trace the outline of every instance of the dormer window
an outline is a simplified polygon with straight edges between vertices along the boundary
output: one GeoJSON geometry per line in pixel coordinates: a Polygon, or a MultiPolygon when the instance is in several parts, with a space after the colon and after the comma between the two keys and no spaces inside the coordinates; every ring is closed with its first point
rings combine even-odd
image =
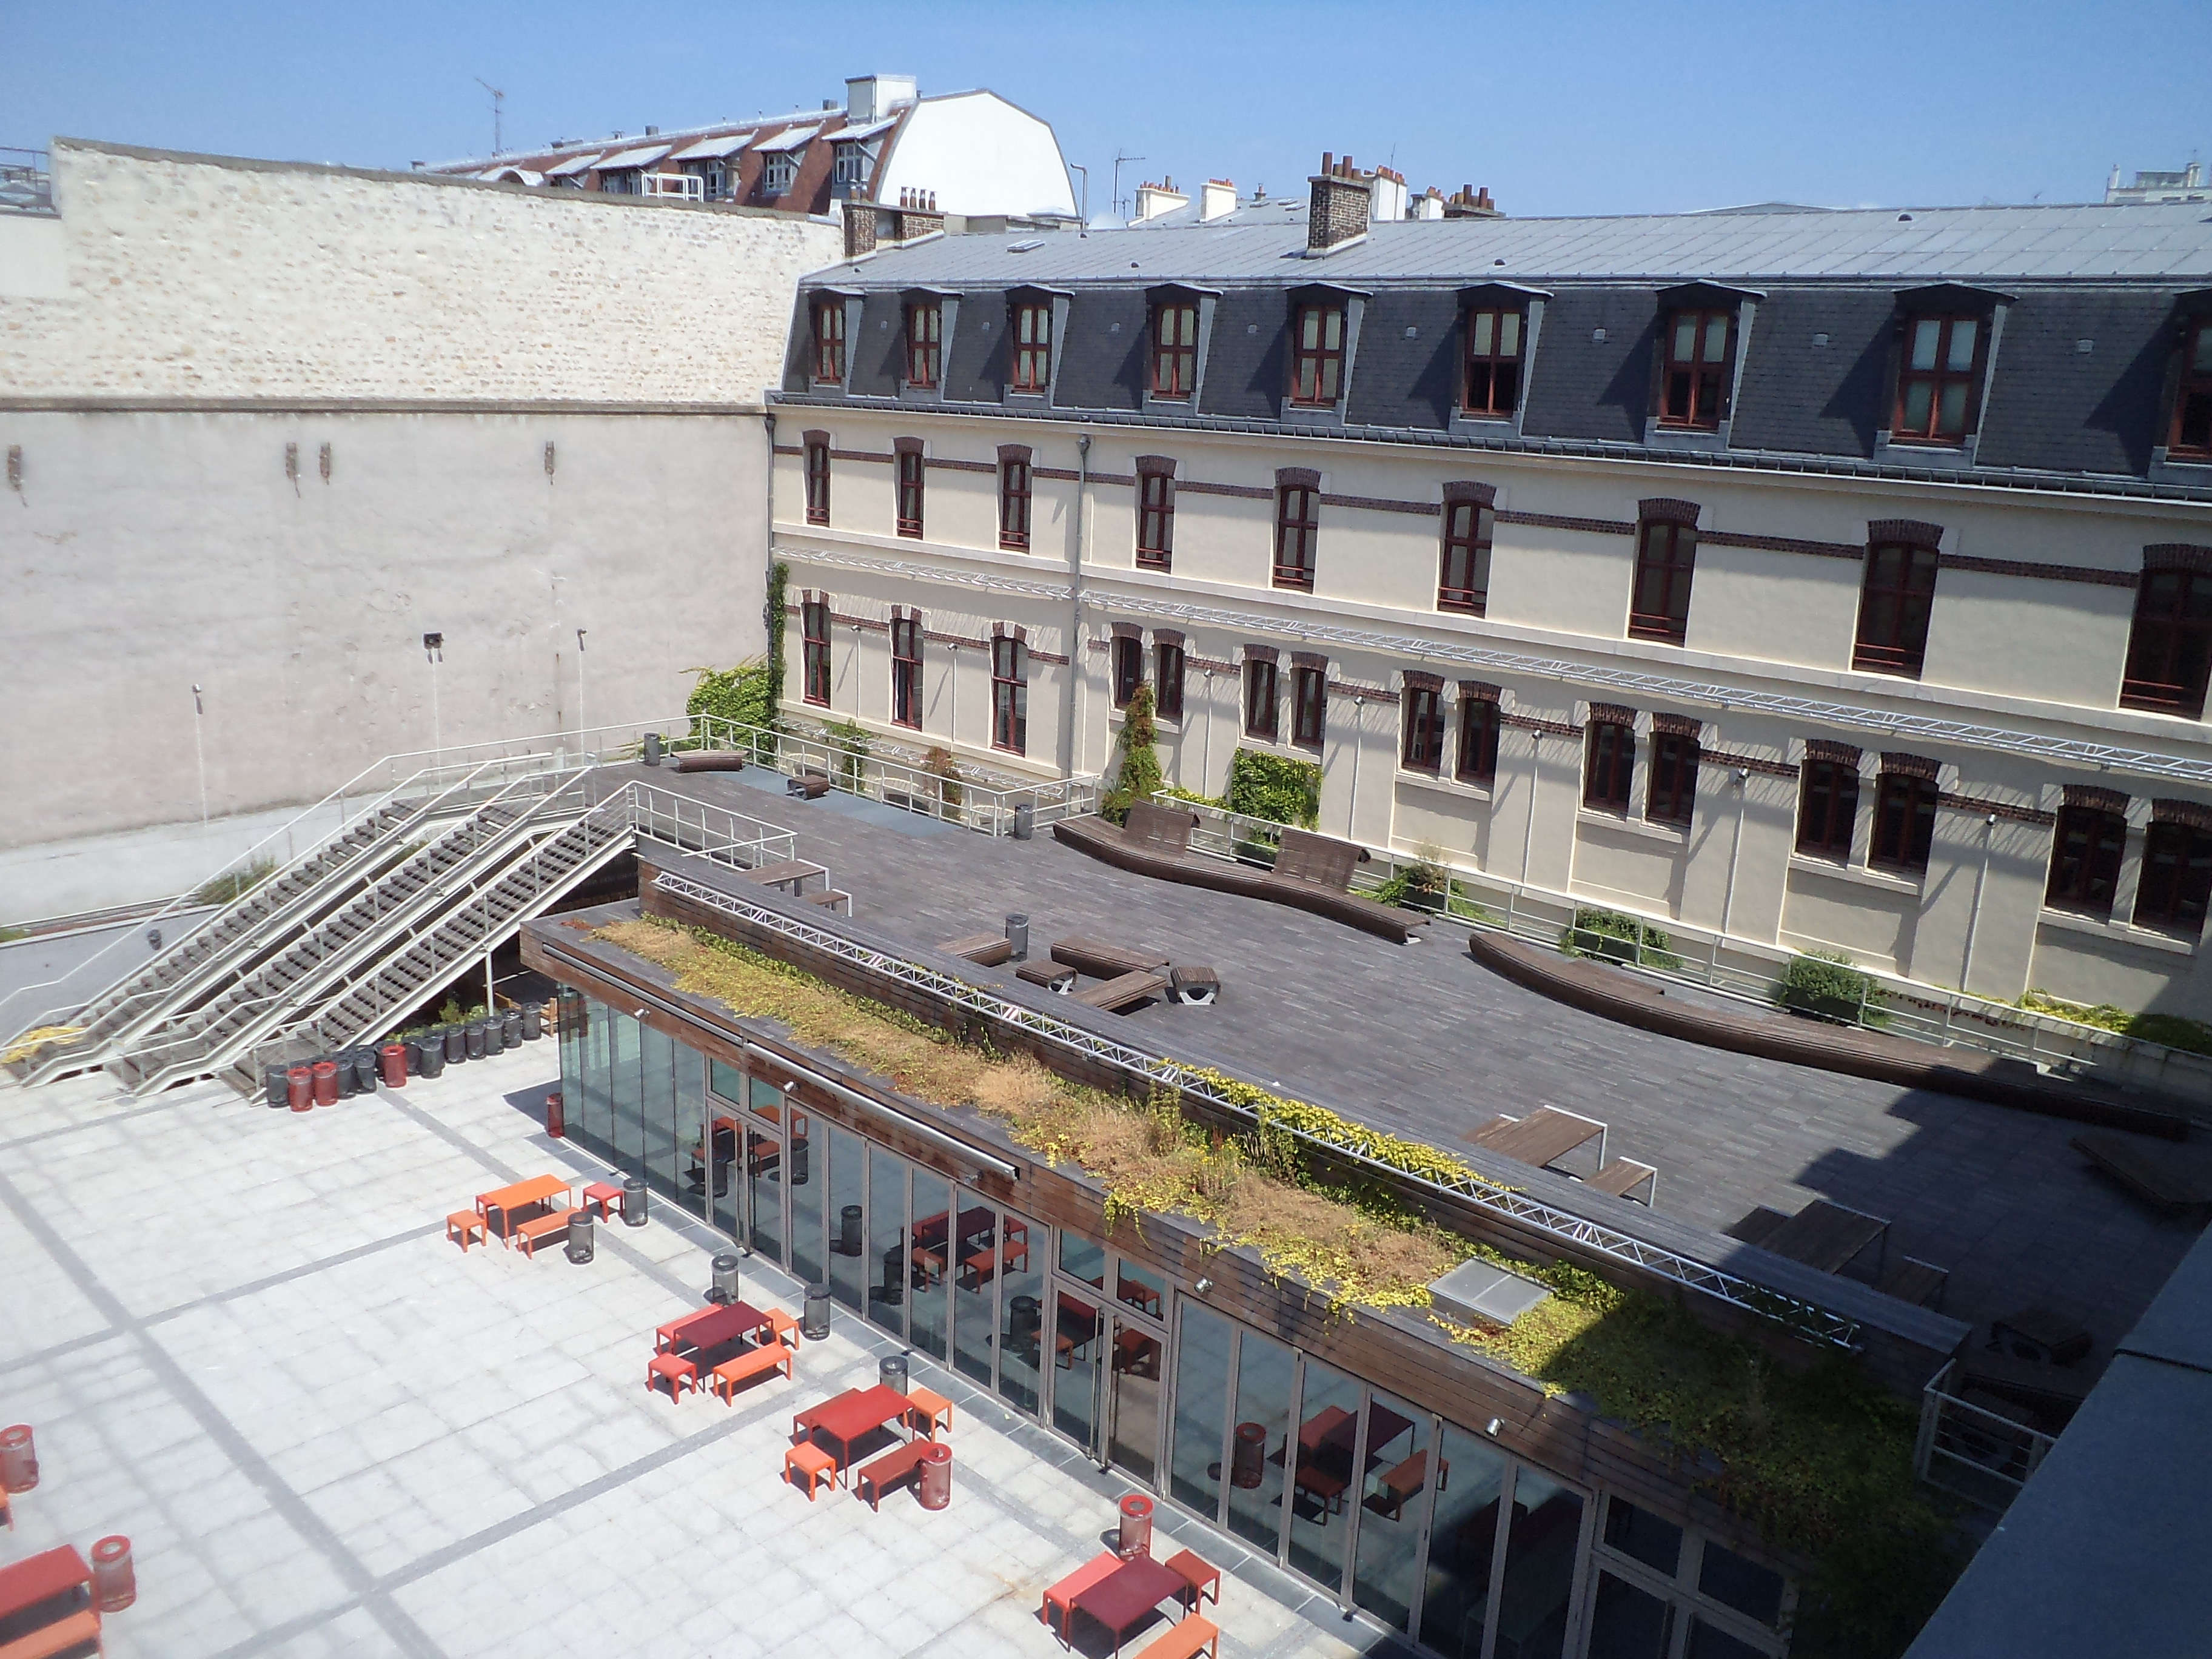
{"type": "Polygon", "coordinates": [[[842,297],[828,296],[816,299],[813,307],[815,357],[812,378],[817,384],[842,384],[845,374],[845,302],[842,297]]]}
{"type": "Polygon", "coordinates": [[[797,158],[793,153],[787,151],[769,154],[764,157],[760,180],[761,190],[766,196],[781,197],[790,192],[795,180],[797,158]]]}
{"type": "Polygon", "coordinates": [[[1662,427],[1694,430],[1715,431],[1726,413],[1735,346],[1735,313],[1734,307],[1674,309],[1667,319],[1659,422],[1662,427]]]}
{"type": "Polygon", "coordinates": [[[1509,419],[1516,410],[1522,382],[1525,313],[1518,308],[1476,308],[1465,312],[1466,367],[1462,409],[1469,416],[1509,419]]]}
{"type": "Polygon", "coordinates": [[[1156,398],[1188,399],[1193,395],[1195,381],[1198,308],[1194,301],[1172,301],[1159,304],[1154,309],[1152,394],[1156,398]]]}
{"type": "Polygon", "coordinates": [[[2200,317],[2186,328],[2183,337],[2179,381],[2176,392],[2172,424],[2168,441],[2169,456],[2196,461],[2212,461],[2212,318],[2200,317]]]}
{"type": "Polygon", "coordinates": [[[1987,331],[1980,317],[1922,315],[1907,318],[1891,441],[1951,444],[1961,442],[1973,428],[1983,345],[1987,331]]]}
{"type": "Polygon", "coordinates": [[[1291,400],[1294,404],[1310,407],[1332,406],[1337,402],[1341,386],[1346,317],[1342,305],[1310,304],[1298,307],[1295,325],[1291,400]]]}
{"type": "Polygon", "coordinates": [[[832,178],[833,186],[846,191],[857,191],[865,185],[868,167],[868,156],[863,144],[856,143],[837,143],[834,147],[832,178]]]}
{"type": "Polygon", "coordinates": [[[1014,349],[1012,391],[1042,395],[1049,386],[1051,374],[1052,307],[1049,301],[1023,301],[1014,309],[1014,349]]]}
{"type": "Polygon", "coordinates": [[[938,301],[932,300],[909,302],[906,308],[907,343],[907,386],[916,389],[935,389],[939,384],[941,323],[941,309],[938,301]]]}

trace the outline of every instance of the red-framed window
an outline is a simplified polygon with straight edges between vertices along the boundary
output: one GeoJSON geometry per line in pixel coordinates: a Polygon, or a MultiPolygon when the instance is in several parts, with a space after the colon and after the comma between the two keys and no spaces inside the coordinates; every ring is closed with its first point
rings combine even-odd
{"type": "Polygon", "coordinates": [[[942,307],[935,301],[910,302],[906,308],[908,358],[906,385],[917,389],[936,388],[939,383],[942,307]]]}
{"type": "Polygon", "coordinates": [[[830,700],[831,678],[830,605],[826,599],[805,600],[801,605],[802,636],[803,701],[810,704],[827,706],[830,700]]]}
{"type": "Polygon", "coordinates": [[[896,459],[896,532],[899,536],[919,538],[924,534],[924,456],[918,448],[898,450],[896,459]]]}
{"type": "Polygon", "coordinates": [[[1439,586],[1437,603],[1439,609],[1480,616],[1485,614],[1491,558],[1492,514],[1476,499],[1445,500],[1442,511],[1442,543],[1439,586]]]}
{"type": "Polygon", "coordinates": [[[1470,696],[1463,693],[1460,700],[1460,728],[1456,775],[1462,782],[1488,782],[1496,777],[1501,713],[1498,702],[1491,698],[1470,696]]]}
{"type": "Polygon", "coordinates": [[[805,445],[805,507],[806,522],[814,525],[830,524],[830,449],[828,442],[819,440],[811,440],[805,445]]]}
{"type": "Polygon", "coordinates": [[[1938,564],[1937,549],[1928,545],[1887,544],[1870,547],[1867,556],[1853,654],[1854,669],[1916,678],[1922,673],[1938,564]]]}
{"type": "Polygon", "coordinates": [[[2048,906],[2109,916],[2125,844],[2126,827],[2124,813],[2102,806],[2076,802],[2063,805],[2057,813],[2051,866],[2045,902],[2048,906]]]}
{"type": "Polygon", "coordinates": [[[1686,826],[1692,819],[1700,757],[1700,744],[1697,736],[1678,732],[1655,732],[1652,741],[1647,790],[1646,818],[1650,822],[1686,826]]]}
{"type": "Polygon", "coordinates": [[[1155,307],[1153,322],[1153,356],[1151,392],[1157,398],[1187,399],[1194,394],[1195,380],[1197,305],[1184,301],[1168,301],[1155,307]]]}
{"type": "Polygon", "coordinates": [[[1851,850],[1859,792],[1859,780],[1855,760],[1808,758],[1803,765],[1796,846],[1798,852],[1811,856],[1847,862],[1851,850]]]}
{"type": "Polygon", "coordinates": [[[1052,307],[1049,302],[1023,302],[1015,307],[1015,340],[1012,389],[1018,392],[1043,393],[1050,384],[1051,365],[1052,307]]]}
{"type": "Polygon", "coordinates": [[[1032,498],[1032,468],[1029,458],[1020,455],[1006,455],[1000,460],[999,472],[999,545],[1003,550],[1025,551],[1030,548],[1032,498]]]}
{"type": "Polygon", "coordinates": [[[1613,718],[1592,717],[1585,732],[1585,761],[1583,805],[1595,810],[1626,813],[1631,801],[1635,746],[1633,724],[1613,718]]]}
{"type": "Polygon", "coordinates": [[[1183,647],[1178,643],[1158,641],[1154,647],[1155,709],[1158,715],[1164,720],[1181,720],[1184,711],[1185,655],[1183,647]]]}
{"type": "Polygon", "coordinates": [[[1244,730],[1247,735],[1271,742],[1276,741],[1279,730],[1278,666],[1273,659],[1247,659],[1244,666],[1244,730]]]}
{"type": "Polygon", "coordinates": [[[1405,769],[1434,774],[1441,769],[1445,744],[1445,710],[1441,686],[1407,685],[1403,698],[1402,763],[1405,769]]]}
{"type": "Polygon", "coordinates": [[[1023,642],[1011,636],[999,636],[992,641],[993,693],[993,742],[994,748],[1017,754],[1025,753],[1026,732],[1026,648],[1023,642]]]}
{"type": "Polygon", "coordinates": [[[812,378],[817,384],[842,384],[845,375],[845,302],[841,297],[817,298],[813,306],[815,356],[812,378]]]}
{"type": "Polygon", "coordinates": [[[1685,641],[1692,593],[1697,532],[1692,525],[1664,519],[1646,519],[1639,530],[1628,631],[1632,637],[1680,644],[1685,641]]]}
{"type": "Polygon", "coordinates": [[[1142,682],[1144,647],[1140,638],[1129,635],[1116,635],[1111,641],[1111,700],[1115,708],[1126,708],[1134,696],[1142,682]]]}
{"type": "Polygon", "coordinates": [[[2212,319],[2197,320],[2184,335],[2179,383],[2177,386],[2172,423],[2168,438],[2168,455],[2192,459],[2212,459],[2212,319]]]}
{"type": "Polygon", "coordinates": [[[1326,724],[1327,695],[1326,669],[1297,665],[1293,670],[1293,719],[1292,742],[1301,745],[1318,748],[1323,741],[1326,724]]]}
{"type": "Polygon", "coordinates": [[[2136,925],[2195,936],[2202,933],[2212,891],[2212,830],[2181,822],[2154,821],[2147,830],[2142,867],[2133,917],[2136,925]]]}
{"type": "Polygon", "coordinates": [[[2203,717],[2209,669],[2212,665],[2212,572],[2171,568],[2143,570],[2140,579],[2120,698],[2123,707],[2178,714],[2193,720],[2203,717]]]}
{"type": "Polygon", "coordinates": [[[1972,428],[1978,389],[1978,364],[1986,331],[1982,319],[1975,317],[1913,316],[1906,318],[1891,438],[1893,442],[1959,443],[1972,428]]]}
{"type": "Polygon", "coordinates": [[[1516,412],[1522,383],[1525,314],[1518,308],[1470,308],[1465,314],[1466,356],[1462,407],[1464,413],[1479,417],[1506,418],[1516,412]]]}
{"type": "Polygon", "coordinates": [[[1276,495],[1275,543],[1273,581],[1274,586],[1311,591],[1314,582],[1317,538],[1319,489],[1306,485],[1279,485],[1276,495]]]}
{"type": "Polygon", "coordinates": [[[1171,471],[1159,466],[1141,466],[1138,477],[1138,512],[1136,562],[1142,568],[1163,570],[1170,568],[1172,553],[1175,480],[1171,471]]]}
{"type": "Polygon", "coordinates": [[[1666,326],[1659,420],[1662,427],[1714,430],[1725,414],[1735,346],[1735,313],[1734,307],[1679,309],[1670,313],[1666,326]]]}
{"type": "Polygon", "coordinates": [[[1339,305],[1316,304],[1299,307],[1296,319],[1293,343],[1292,404],[1305,406],[1331,406],[1337,401],[1341,386],[1346,325],[1346,310],[1339,305]]]}
{"type": "Polygon", "coordinates": [[[921,626],[918,618],[894,617],[890,625],[892,670],[892,719],[895,724],[918,728],[921,723],[921,626]]]}
{"type": "Polygon", "coordinates": [[[1870,860],[1873,864],[1897,870],[1923,871],[1929,864],[1939,793],[1936,780],[1923,775],[1885,770],[1878,781],[1870,860]]]}

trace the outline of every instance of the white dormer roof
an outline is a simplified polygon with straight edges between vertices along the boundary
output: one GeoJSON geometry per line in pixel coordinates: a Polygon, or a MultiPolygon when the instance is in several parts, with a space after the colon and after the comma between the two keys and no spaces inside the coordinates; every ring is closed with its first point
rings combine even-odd
{"type": "Polygon", "coordinates": [[[668,154],[672,146],[664,143],[629,149],[601,158],[596,164],[599,170],[607,171],[642,167],[658,161],[668,154]]]}
{"type": "Polygon", "coordinates": [[[592,155],[579,155],[546,169],[545,178],[556,179],[576,176],[590,170],[596,164],[597,157],[592,155]]]}
{"type": "Polygon", "coordinates": [[[787,153],[802,149],[820,133],[821,127],[818,124],[812,126],[789,131],[775,137],[761,141],[755,148],[761,153],[787,153]]]}
{"type": "Polygon", "coordinates": [[[753,135],[750,131],[714,136],[701,139],[676,152],[672,159],[679,161],[710,159],[726,159],[741,150],[751,141],[753,135]]]}

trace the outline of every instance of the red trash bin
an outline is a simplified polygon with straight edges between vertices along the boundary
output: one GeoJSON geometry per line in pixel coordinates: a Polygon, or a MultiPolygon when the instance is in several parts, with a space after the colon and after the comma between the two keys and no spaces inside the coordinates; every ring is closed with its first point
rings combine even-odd
{"type": "Polygon", "coordinates": [[[1150,1554],[1153,1511],[1153,1500],[1142,1495],[1132,1493],[1123,1498],[1120,1504],[1120,1528],[1116,1553],[1125,1561],[1150,1554]]]}
{"type": "Polygon", "coordinates": [[[287,1071],[288,1103],[292,1112],[303,1112],[310,1110],[313,1104],[313,1073],[309,1066],[295,1066],[287,1071]]]}
{"type": "Polygon", "coordinates": [[[923,1450],[918,1475],[917,1493],[921,1508],[930,1510],[942,1510],[949,1506],[951,1492],[952,1448],[947,1442],[931,1442],[923,1450]]]}
{"type": "Polygon", "coordinates": [[[91,1569],[95,1603],[102,1614],[123,1610],[132,1605],[136,1598],[135,1571],[128,1537],[112,1535],[97,1540],[91,1550],[91,1569]]]}
{"type": "Polygon", "coordinates": [[[340,1089],[337,1061],[326,1059],[315,1061],[312,1068],[314,1105],[319,1106],[335,1105],[339,1099],[340,1089]]]}
{"type": "Polygon", "coordinates": [[[407,1079],[405,1045],[397,1042],[385,1044],[380,1050],[380,1066],[383,1083],[386,1087],[403,1088],[407,1079]]]}
{"type": "Polygon", "coordinates": [[[545,1107],[546,1133],[550,1138],[565,1138],[565,1122],[562,1092],[558,1090],[548,1092],[545,1107]]]}
{"type": "Polygon", "coordinates": [[[9,1493],[26,1492],[36,1487],[40,1478],[33,1431],[30,1425],[20,1424],[0,1429],[0,1488],[9,1493]]]}

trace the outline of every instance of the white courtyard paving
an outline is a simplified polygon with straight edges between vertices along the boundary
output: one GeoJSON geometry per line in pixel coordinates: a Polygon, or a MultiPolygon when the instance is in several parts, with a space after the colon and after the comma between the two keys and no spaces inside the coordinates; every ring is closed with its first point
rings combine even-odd
{"type": "MultiPolygon", "coordinates": [[[[725,1406],[708,1395],[672,1401],[642,1387],[653,1327],[701,1303],[714,1237],[655,1195],[651,1224],[602,1226],[594,1263],[448,1243],[442,1218],[495,1184],[548,1170],[590,1178],[605,1171],[520,1108],[555,1083],[556,1049],[550,1042],[297,1116],[207,1085],[132,1103],[90,1079],[0,1093],[0,1420],[35,1426],[42,1477],[0,1540],[0,1562],[118,1532],[133,1540],[140,1598],[106,1622],[111,1659],[246,1659],[246,1656],[534,1656],[606,1649],[721,1659],[778,1655],[1052,1656],[1060,1646],[1036,1616],[1042,1589],[1097,1553],[1125,1487],[1063,1443],[916,1356],[913,1376],[955,1401],[953,1504],[935,1514],[898,1492],[877,1513],[842,1492],[812,1504],[779,1478],[792,1411],[875,1377],[877,1358],[894,1347],[838,1310],[830,1340],[803,1345],[794,1382],[771,1376],[725,1406]]],[[[1223,1565],[1224,1654],[1313,1659],[1396,1647],[1369,1625],[1162,1504],[1159,1533],[1223,1565]]],[[[797,1312],[796,1283],[749,1259],[745,1297],[797,1312]]],[[[1109,1644],[1079,1626],[1078,1650],[1103,1655],[1109,1644]]]]}

